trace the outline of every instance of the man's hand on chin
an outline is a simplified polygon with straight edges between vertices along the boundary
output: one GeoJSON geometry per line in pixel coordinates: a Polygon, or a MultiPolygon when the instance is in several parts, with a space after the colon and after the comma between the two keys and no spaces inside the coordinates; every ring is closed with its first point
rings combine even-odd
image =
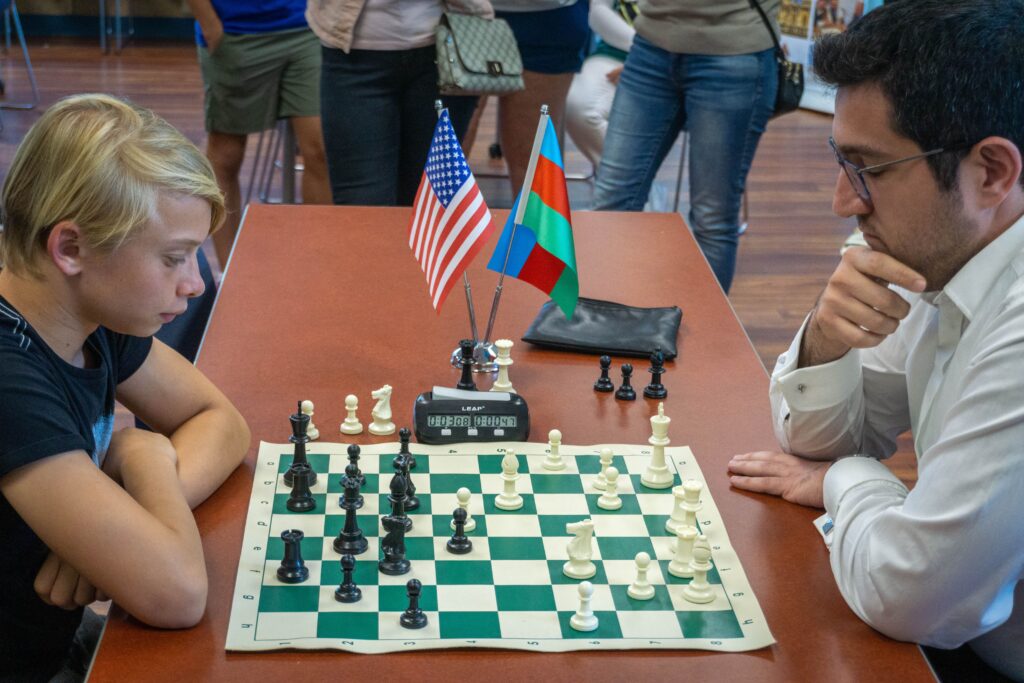
{"type": "Polygon", "coordinates": [[[730,482],[734,487],[750,491],[780,496],[790,502],[816,508],[823,508],[823,480],[832,461],[822,461],[810,460],[782,452],[759,451],[750,453],[735,455],[729,462],[730,482]]]}

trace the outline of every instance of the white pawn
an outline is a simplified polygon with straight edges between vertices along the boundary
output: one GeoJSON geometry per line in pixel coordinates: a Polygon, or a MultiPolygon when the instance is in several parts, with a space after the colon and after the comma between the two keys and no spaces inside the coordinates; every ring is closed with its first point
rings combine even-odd
{"type": "Polygon", "coordinates": [[[593,584],[589,581],[582,581],[579,585],[578,589],[580,601],[578,609],[570,619],[570,626],[577,631],[587,632],[596,630],[598,627],[598,620],[592,609],[591,601],[594,590],[593,584]]]}
{"type": "Polygon", "coordinates": [[[693,576],[693,571],[691,568],[690,563],[694,541],[698,535],[696,529],[689,527],[683,527],[676,536],[675,555],[668,566],[669,573],[680,578],[689,578],[693,576]]]}
{"type": "Polygon", "coordinates": [[[560,454],[560,447],[562,436],[561,432],[556,429],[552,429],[549,433],[549,452],[545,457],[543,463],[543,467],[548,470],[557,471],[565,469],[566,465],[560,454]]]}
{"type": "Polygon", "coordinates": [[[350,394],[345,397],[345,406],[347,415],[340,427],[340,433],[351,435],[362,433],[363,429],[363,424],[357,419],[358,399],[356,395],[350,394]]]}
{"type": "Polygon", "coordinates": [[[707,573],[712,568],[710,544],[705,535],[699,535],[694,543],[692,554],[693,558],[690,563],[693,578],[689,584],[684,587],[683,595],[686,600],[700,604],[714,601],[714,592],[707,579],[707,573]]]}
{"type": "Polygon", "coordinates": [[[518,461],[513,451],[508,450],[502,461],[502,472],[501,477],[504,483],[503,492],[495,498],[495,507],[504,510],[516,510],[522,508],[524,504],[523,498],[516,491],[516,482],[519,478],[518,469],[518,461]]]}
{"type": "MultiPolygon", "coordinates": [[[[471,493],[469,489],[465,487],[460,487],[456,493],[459,507],[465,510],[467,515],[465,522],[464,531],[468,533],[473,531],[476,527],[475,519],[472,518],[469,509],[469,505],[471,497],[471,493]]],[[[454,518],[450,523],[450,527],[454,532],[455,526],[454,518]]]]}
{"type": "Polygon", "coordinates": [[[319,431],[314,424],[312,419],[314,412],[314,405],[312,401],[308,400],[301,401],[301,412],[310,418],[307,426],[306,433],[310,440],[317,440],[319,436],[319,431]]]}
{"type": "Polygon", "coordinates": [[[647,575],[651,559],[648,553],[644,552],[639,552],[635,557],[637,572],[636,578],[632,584],[627,588],[627,595],[632,598],[639,600],[648,600],[653,598],[655,594],[655,588],[648,582],[647,575]]]}
{"type": "Polygon", "coordinates": [[[613,451],[609,448],[602,448],[600,451],[600,462],[601,468],[599,473],[592,484],[595,489],[604,490],[607,484],[607,471],[613,461],[613,451]]]}
{"type": "Polygon", "coordinates": [[[504,392],[514,392],[514,388],[508,377],[508,367],[514,363],[510,356],[511,349],[513,345],[513,341],[506,339],[499,339],[494,342],[497,355],[495,362],[498,367],[498,375],[492,387],[491,391],[504,392]]]}
{"type": "Polygon", "coordinates": [[[619,474],[617,468],[609,466],[605,473],[606,481],[605,492],[597,499],[597,504],[601,509],[610,510],[617,510],[621,508],[623,503],[617,492],[617,481],[619,474]]]}

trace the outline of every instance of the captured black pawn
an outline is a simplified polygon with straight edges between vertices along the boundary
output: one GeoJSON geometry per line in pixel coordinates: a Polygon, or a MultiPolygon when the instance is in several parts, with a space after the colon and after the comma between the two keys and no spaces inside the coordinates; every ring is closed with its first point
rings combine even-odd
{"type": "Polygon", "coordinates": [[[309,571],[302,558],[300,545],[304,535],[301,530],[286,530],[281,533],[281,537],[284,544],[284,556],[277,572],[277,576],[280,581],[291,584],[306,581],[309,576],[309,571]]]}
{"type": "MultiPolygon", "coordinates": [[[[301,411],[301,401],[299,401],[297,412],[289,417],[293,434],[288,439],[294,445],[294,453],[291,465],[284,475],[285,486],[293,486],[295,468],[301,464],[309,465],[306,450],[306,445],[309,441],[307,431],[310,420],[310,416],[301,411]]],[[[315,471],[311,467],[308,471],[309,480],[308,485],[312,486],[316,484],[317,478],[315,471]]]]}
{"type": "Polygon", "coordinates": [[[600,377],[594,382],[594,390],[601,392],[610,392],[614,390],[614,385],[609,376],[609,371],[611,364],[611,358],[607,355],[602,355],[599,360],[601,372],[600,377]]]}
{"type": "Polygon", "coordinates": [[[661,399],[667,397],[667,390],[662,383],[661,379],[664,372],[664,356],[660,348],[656,348],[650,355],[651,366],[647,369],[651,376],[650,383],[643,389],[643,395],[647,398],[661,399]]]}
{"type": "Polygon", "coordinates": [[[472,541],[465,535],[465,527],[467,516],[467,511],[461,507],[454,509],[453,515],[455,527],[455,531],[452,537],[447,541],[446,548],[448,552],[459,555],[468,553],[472,551],[472,541]]]}
{"type": "Polygon", "coordinates": [[[316,501],[310,490],[310,473],[312,471],[308,463],[297,466],[293,466],[294,477],[290,495],[286,503],[287,510],[294,512],[307,512],[316,508],[316,501]]]}
{"type": "Polygon", "coordinates": [[[408,427],[404,427],[399,430],[400,446],[400,454],[408,459],[409,463],[409,470],[415,469],[416,465],[416,461],[415,456],[410,452],[411,431],[408,427]]]}
{"type": "Polygon", "coordinates": [[[615,398],[621,400],[626,400],[631,401],[636,399],[636,393],[631,384],[631,379],[633,368],[631,364],[625,363],[621,367],[622,379],[622,384],[615,393],[615,398]]]}
{"type": "Polygon", "coordinates": [[[358,602],[362,596],[361,589],[353,582],[353,573],[356,562],[354,556],[346,553],[341,556],[340,563],[343,574],[343,578],[341,584],[335,591],[335,599],[340,602],[345,603],[351,603],[358,602]]]}
{"type": "Polygon", "coordinates": [[[421,594],[422,588],[421,582],[416,579],[410,579],[407,583],[407,593],[409,600],[409,606],[402,614],[400,618],[400,623],[404,628],[411,629],[419,629],[424,627],[428,624],[427,616],[419,606],[419,599],[421,594]]]}
{"type": "MultiPolygon", "coordinates": [[[[348,446],[347,450],[348,458],[350,465],[354,465],[359,479],[359,487],[365,487],[366,483],[365,475],[361,471],[358,464],[360,459],[361,448],[356,443],[348,446]]],[[[346,467],[346,473],[348,470],[346,467]]]]}
{"type": "Polygon", "coordinates": [[[406,484],[402,475],[396,474],[390,483],[391,492],[392,514],[383,517],[381,521],[386,533],[380,544],[383,557],[378,564],[379,569],[382,573],[390,575],[400,575],[410,572],[411,565],[406,556],[405,537],[408,518],[404,513],[404,495],[406,484]]]}
{"type": "Polygon", "coordinates": [[[474,391],[478,390],[473,379],[473,355],[474,341],[467,339],[460,340],[460,350],[462,365],[462,372],[460,380],[457,385],[457,389],[474,391]]]}
{"type": "Polygon", "coordinates": [[[338,553],[357,555],[366,551],[368,547],[368,542],[358,525],[356,511],[363,506],[364,501],[359,492],[358,478],[355,474],[356,466],[350,463],[346,468],[346,477],[343,482],[344,492],[339,505],[345,512],[345,524],[343,529],[333,541],[333,547],[338,553]]]}

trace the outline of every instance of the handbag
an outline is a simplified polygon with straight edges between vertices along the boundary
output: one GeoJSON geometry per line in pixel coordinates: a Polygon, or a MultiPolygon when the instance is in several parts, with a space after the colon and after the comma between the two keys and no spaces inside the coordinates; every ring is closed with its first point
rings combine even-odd
{"type": "Polygon", "coordinates": [[[756,9],[770,34],[774,45],[778,76],[778,82],[774,107],[772,117],[779,116],[799,108],[804,88],[804,70],[802,64],[788,60],[773,29],[767,16],[757,0],[749,0],[752,7],[756,9]]]}
{"type": "Polygon", "coordinates": [[[500,95],[520,91],[525,88],[522,76],[523,66],[515,38],[508,23],[502,19],[487,19],[477,16],[445,11],[435,31],[438,73],[438,88],[441,95],[500,95]]]}
{"type": "Polygon", "coordinates": [[[634,307],[615,302],[579,297],[573,316],[568,320],[553,301],[545,302],[521,340],[540,346],[563,350],[624,356],[647,357],[657,348],[661,349],[666,360],[677,357],[677,338],[682,315],[681,309],[677,306],[649,308],[634,307]]]}

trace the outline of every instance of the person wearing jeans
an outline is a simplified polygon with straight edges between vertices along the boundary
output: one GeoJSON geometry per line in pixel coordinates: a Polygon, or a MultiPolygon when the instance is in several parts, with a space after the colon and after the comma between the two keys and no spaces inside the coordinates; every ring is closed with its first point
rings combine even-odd
{"type": "MultiPolygon", "coordinates": [[[[612,109],[595,187],[596,210],[642,211],[658,169],[682,130],[689,131],[690,195],[689,225],[723,290],[728,291],[733,280],[740,225],[739,214],[746,180],[760,137],[773,110],[777,85],[777,75],[771,37],[748,0],[715,0],[682,6],[669,0],[643,0],[634,27],[637,33],[622,74],[612,109]]],[[[778,16],[778,0],[767,0],[761,4],[772,19],[778,16]]]]}

